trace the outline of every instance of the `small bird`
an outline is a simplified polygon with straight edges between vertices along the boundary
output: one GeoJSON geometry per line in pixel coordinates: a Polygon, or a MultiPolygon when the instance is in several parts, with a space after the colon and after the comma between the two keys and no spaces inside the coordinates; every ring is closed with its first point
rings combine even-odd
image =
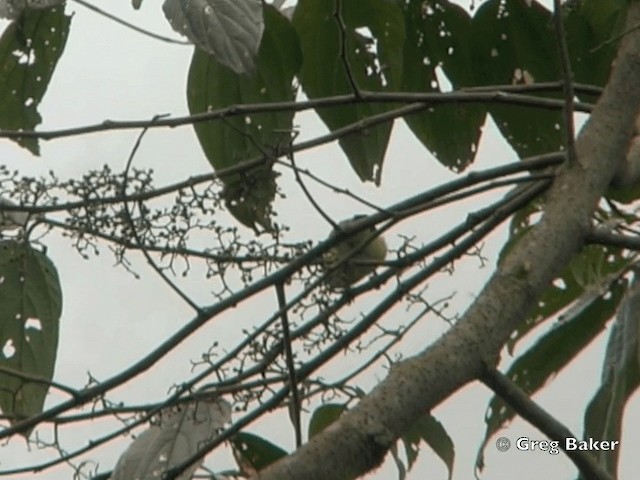
{"type": "MultiPolygon", "coordinates": [[[[385,260],[387,253],[387,247],[384,239],[377,231],[373,225],[368,229],[353,233],[348,236],[329,250],[323,255],[324,267],[328,271],[325,282],[330,288],[338,290],[350,287],[369,274],[375,271],[377,264],[385,260]]],[[[367,216],[363,215],[357,215],[349,219],[341,221],[328,237],[330,239],[343,235],[356,223],[367,216]]]]}

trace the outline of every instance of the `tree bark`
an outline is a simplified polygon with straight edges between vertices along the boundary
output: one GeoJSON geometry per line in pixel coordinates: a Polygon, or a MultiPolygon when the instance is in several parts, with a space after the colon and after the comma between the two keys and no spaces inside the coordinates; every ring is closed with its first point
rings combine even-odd
{"type": "Polygon", "coordinates": [[[640,20],[640,2],[634,0],[629,6],[625,36],[621,43],[611,77],[598,103],[576,142],[577,164],[564,164],[546,195],[544,214],[540,222],[515,246],[489,280],[476,300],[456,325],[423,352],[396,365],[385,379],[355,407],[328,428],[293,453],[260,472],[256,478],[263,480],[334,480],[355,478],[378,466],[388,450],[416,419],[445,400],[458,389],[479,377],[486,365],[495,365],[504,344],[513,330],[524,320],[537,299],[583,245],[591,229],[591,218],[597,204],[609,185],[618,165],[625,157],[633,131],[635,117],[640,109],[640,20]]]}

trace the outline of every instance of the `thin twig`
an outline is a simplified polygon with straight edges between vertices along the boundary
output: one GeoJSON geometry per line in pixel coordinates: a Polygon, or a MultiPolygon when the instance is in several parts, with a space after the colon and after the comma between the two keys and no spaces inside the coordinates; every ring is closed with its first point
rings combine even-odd
{"type": "MultiPolygon", "coordinates": [[[[171,128],[235,116],[255,113],[284,111],[297,112],[324,107],[348,105],[358,101],[362,103],[400,103],[423,102],[430,107],[452,103],[489,104],[493,103],[536,107],[547,110],[556,110],[564,108],[564,100],[517,93],[525,90],[499,86],[496,90],[478,89],[467,89],[463,91],[414,93],[378,92],[360,91],[360,98],[352,94],[346,94],[303,101],[292,101],[250,104],[240,104],[201,113],[158,120],[152,126],[148,120],[117,121],[108,119],[96,124],[45,131],[0,130],[0,138],[35,138],[47,140],[107,131],[137,129],[146,127],[155,128],[171,128]]],[[[590,113],[594,107],[591,103],[575,102],[574,107],[575,111],[590,113]]],[[[544,90],[537,88],[530,91],[539,92],[544,90]]]]}
{"type": "MultiPolygon", "coordinates": [[[[49,420],[60,414],[94,399],[145,372],[202,326],[221,313],[264,290],[273,286],[277,281],[290,276],[310,262],[315,260],[338,242],[339,238],[333,238],[321,243],[304,254],[293,259],[279,270],[260,279],[234,294],[207,307],[184,325],[144,357],[134,362],[128,367],[97,385],[83,389],[75,399],[61,402],[40,413],[15,423],[0,431],[0,439],[8,437],[16,433],[26,431],[41,422],[49,420]]],[[[436,187],[390,207],[388,211],[407,209],[441,196],[444,192],[490,178],[498,172],[503,176],[510,171],[517,171],[556,164],[563,156],[558,154],[540,156],[535,163],[520,162],[472,174],[436,187]]],[[[389,218],[385,212],[379,212],[370,216],[361,228],[365,229],[389,218]]],[[[367,282],[351,291],[351,296],[363,292],[378,284],[378,280],[384,281],[385,275],[381,274],[372,281],[367,282]]],[[[468,231],[483,215],[477,214],[465,222],[463,228],[468,231]]],[[[445,236],[440,241],[451,243],[457,237],[445,236]]],[[[463,240],[455,246],[466,248],[467,243],[463,240]]],[[[350,300],[343,296],[340,301],[345,304],[350,300]]],[[[496,211],[496,207],[491,207],[492,212],[496,211]]]]}
{"type": "Polygon", "coordinates": [[[137,26],[99,8],[90,3],[83,0],[72,0],[77,3],[117,23],[133,30],[137,32],[155,39],[174,44],[190,46],[193,45],[189,42],[174,39],[157,34],[137,26]]]}
{"type": "Polygon", "coordinates": [[[349,61],[348,55],[347,34],[348,28],[342,15],[342,0],[335,0],[334,7],[334,17],[338,25],[339,35],[339,47],[341,63],[343,64],[345,74],[352,91],[352,92],[357,99],[361,99],[360,91],[355,78],[353,70],[349,61]]]}
{"type": "Polygon", "coordinates": [[[20,379],[25,383],[33,383],[45,385],[48,387],[53,387],[68,394],[74,398],[79,394],[77,390],[55,381],[46,378],[42,376],[21,371],[5,366],[0,366],[0,373],[20,379]]]}
{"type": "Polygon", "coordinates": [[[275,285],[278,303],[279,308],[281,312],[281,321],[283,337],[282,339],[289,378],[291,397],[290,415],[294,427],[296,448],[300,447],[302,443],[301,422],[301,401],[298,389],[298,383],[292,347],[292,343],[285,290],[285,282],[281,281],[275,285]]]}
{"type": "Polygon", "coordinates": [[[554,0],[554,21],[563,79],[563,91],[565,104],[563,109],[565,144],[567,151],[567,160],[570,165],[576,165],[578,161],[575,146],[574,104],[575,102],[575,95],[573,87],[573,75],[563,22],[562,8],[560,0],[554,0]]]}
{"type": "MultiPolygon", "coordinates": [[[[133,218],[128,202],[123,203],[126,218],[136,242],[140,246],[140,250],[147,261],[147,262],[171,289],[197,313],[201,313],[200,307],[168,277],[156,263],[148,252],[144,247],[144,243],[141,239],[133,218]]],[[[129,156],[123,174],[123,180],[121,190],[121,196],[126,198],[126,192],[128,184],[129,173],[133,160],[138,149],[141,144],[142,139],[149,129],[145,127],[139,135],[129,156]]],[[[139,208],[142,218],[144,218],[144,210],[139,208]]],[[[153,118],[151,123],[152,125],[156,117],[153,118]]]]}
{"type": "Polygon", "coordinates": [[[295,162],[295,155],[292,151],[288,157],[291,163],[291,167],[293,170],[296,181],[300,187],[304,194],[307,199],[313,207],[331,226],[335,228],[337,224],[332,218],[322,207],[315,199],[311,193],[308,189],[305,183],[300,174],[295,162]]]}
{"type": "MultiPolygon", "coordinates": [[[[354,193],[347,189],[338,187],[323,179],[309,170],[297,166],[293,161],[289,163],[281,161],[276,161],[277,164],[293,170],[295,176],[304,175],[324,187],[340,195],[344,195],[365,206],[373,210],[380,212],[385,211],[385,209],[369,201],[363,197],[354,193]]],[[[331,225],[336,226],[335,222],[331,225]]]]}
{"type": "Polygon", "coordinates": [[[640,24],[627,29],[621,33],[612,37],[598,45],[590,50],[590,53],[594,53],[603,48],[613,43],[617,42],[623,38],[627,35],[640,28],[640,24]]]}

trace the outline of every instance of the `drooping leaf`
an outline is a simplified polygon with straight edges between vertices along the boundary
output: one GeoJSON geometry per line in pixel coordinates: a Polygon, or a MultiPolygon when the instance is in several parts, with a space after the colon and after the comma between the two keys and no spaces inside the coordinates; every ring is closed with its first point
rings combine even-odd
{"type": "Polygon", "coordinates": [[[308,429],[308,438],[310,439],[322,431],[338,419],[346,409],[345,405],[341,404],[324,404],[317,408],[311,417],[308,429]]]}
{"type": "MultiPolygon", "coordinates": [[[[0,40],[0,129],[33,131],[42,121],[38,108],[52,77],[56,65],[64,50],[69,29],[71,17],[65,15],[63,6],[45,10],[28,10],[5,29],[0,40]]],[[[32,138],[17,139],[18,144],[26,148],[34,155],[39,155],[39,140],[32,138]]]]}
{"type": "MultiPolygon", "coordinates": [[[[517,343],[533,329],[543,322],[548,321],[570,305],[578,302],[580,298],[587,298],[593,294],[607,289],[613,279],[618,278],[621,272],[629,267],[630,261],[620,249],[601,245],[591,245],[584,248],[572,258],[568,265],[537,300],[536,304],[525,320],[518,325],[507,342],[507,348],[511,354],[517,343]]],[[[501,250],[499,257],[499,263],[506,255],[525,235],[532,227],[540,216],[544,205],[539,201],[534,201],[514,215],[510,224],[510,237],[501,250]]],[[[597,215],[605,220],[610,215],[602,209],[598,209],[597,215]]]]}
{"type": "MultiPolygon", "coordinates": [[[[600,334],[620,304],[625,290],[624,280],[616,279],[609,286],[604,294],[597,292],[589,292],[575,304],[550,331],[537,340],[534,345],[521,355],[509,369],[506,375],[518,385],[525,393],[532,395],[541,389],[551,379],[564,368],[600,334]]],[[[485,421],[487,425],[483,442],[479,450],[476,465],[481,471],[484,465],[483,454],[487,443],[494,434],[514,417],[515,413],[500,397],[494,397],[490,402],[485,421]]]]}
{"type": "MultiPolygon", "coordinates": [[[[216,172],[221,172],[246,160],[263,156],[264,164],[252,170],[221,176],[225,187],[223,194],[228,208],[239,221],[253,229],[258,225],[270,231],[271,204],[276,194],[276,183],[269,156],[290,143],[293,127],[293,111],[286,110],[250,114],[194,124],[194,128],[204,152],[216,172]]],[[[257,70],[250,75],[240,75],[233,72],[199,49],[194,52],[188,78],[187,95],[190,112],[194,114],[220,109],[231,105],[291,101],[296,97],[292,79],[300,68],[301,58],[296,33],[289,21],[271,6],[265,5],[264,16],[266,25],[257,60],[257,70]]]]}
{"type": "MultiPolygon", "coordinates": [[[[614,57],[618,47],[618,40],[622,38],[622,34],[626,12],[626,0],[613,0],[609,1],[593,0],[584,0],[580,2],[568,2],[563,4],[565,34],[567,45],[570,55],[571,68],[575,82],[597,86],[604,86],[608,80],[614,57]]],[[[579,92],[579,99],[595,103],[598,97],[579,92]]]]}
{"type": "MultiPolygon", "coordinates": [[[[200,450],[206,442],[212,440],[220,429],[231,420],[231,405],[219,397],[215,400],[202,400],[162,411],[160,421],[150,427],[136,438],[126,451],[121,455],[109,480],[151,480],[162,478],[163,474],[180,465],[200,450]]],[[[189,480],[200,465],[195,463],[183,471],[176,480],[189,480]]]]}
{"type": "MultiPolygon", "coordinates": [[[[621,438],[622,423],[625,406],[627,402],[640,385],[640,285],[637,275],[622,303],[609,337],[603,365],[601,385],[589,405],[585,414],[584,427],[584,437],[600,440],[617,440],[621,438]]],[[[608,451],[601,450],[592,452],[598,462],[613,478],[617,478],[617,470],[619,449],[612,449],[608,451]]]]}
{"type": "MultiPolygon", "coordinates": [[[[353,93],[352,79],[358,90],[381,91],[392,91],[401,85],[402,65],[402,51],[404,39],[404,23],[401,8],[398,3],[384,0],[351,0],[340,3],[342,10],[336,15],[334,2],[323,0],[300,0],[295,8],[293,22],[299,36],[304,59],[300,79],[305,94],[311,99],[353,93]],[[344,23],[344,30],[339,26],[344,23]]],[[[374,181],[379,185],[382,165],[392,126],[391,124],[372,126],[363,131],[341,138],[339,142],[350,163],[362,181],[374,181]]],[[[390,109],[390,105],[357,103],[353,105],[316,109],[317,113],[329,129],[334,131],[390,109]]]]}
{"type": "Polygon", "coordinates": [[[165,15],[174,29],[185,36],[197,46],[215,58],[217,62],[227,67],[237,74],[250,73],[256,68],[256,58],[264,29],[263,12],[260,0],[165,0],[163,7],[165,15]]]}
{"type": "Polygon", "coordinates": [[[586,294],[590,295],[594,292],[599,292],[603,285],[609,284],[612,278],[616,278],[628,267],[629,261],[619,249],[598,245],[591,245],[585,248],[570,261],[568,266],[540,297],[535,307],[525,322],[521,323],[511,336],[507,344],[508,349],[512,352],[517,342],[539,324],[551,318],[586,294]]]}
{"type": "Polygon", "coordinates": [[[19,18],[25,11],[32,10],[39,10],[46,9],[64,4],[66,0],[0,0],[0,18],[5,18],[15,20],[19,18]]]}
{"type": "Polygon", "coordinates": [[[398,471],[398,480],[406,480],[407,469],[404,464],[400,456],[398,445],[397,443],[390,446],[390,453],[393,459],[395,464],[398,471]]]}
{"type": "MultiPolygon", "coordinates": [[[[62,304],[62,294],[56,269],[46,255],[19,241],[5,240],[0,243],[0,331],[0,366],[13,370],[17,373],[50,381],[53,376],[57,351],[59,326],[62,304]]],[[[41,413],[48,389],[47,385],[41,382],[31,382],[23,378],[5,373],[0,373],[0,407],[5,414],[20,419],[41,413]]]]}
{"type": "Polygon", "coordinates": [[[240,469],[245,475],[249,477],[283,457],[287,455],[287,452],[263,438],[253,434],[242,432],[234,436],[231,442],[233,450],[234,456],[240,469]]]}
{"type": "Polygon", "coordinates": [[[441,423],[434,417],[429,412],[418,419],[409,430],[400,438],[405,447],[405,454],[407,455],[409,471],[417,458],[421,442],[428,444],[431,448],[446,465],[449,473],[449,480],[452,478],[455,455],[454,445],[452,440],[441,423]]]}
{"type": "MultiPolygon", "coordinates": [[[[404,46],[404,64],[402,90],[412,92],[441,92],[445,90],[436,72],[444,74],[454,90],[476,84],[471,54],[471,18],[463,8],[446,0],[411,0],[404,4],[405,25],[407,37],[404,46]]],[[[486,115],[484,107],[468,104],[439,106],[405,117],[406,122],[416,136],[434,155],[444,165],[456,171],[461,171],[473,161],[486,115]]]]}
{"type": "MultiPolygon", "coordinates": [[[[550,12],[535,0],[488,0],[482,4],[473,18],[471,42],[473,48],[477,77],[481,85],[515,84],[528,84],[558,80],[561,78],[552,20],[550,12]]],[[[521,158],[558,150],[563,147],[562,118],[560,110],[551,111],[533,107],[495,105],[488,109],[503,136],[521,158]]],[[[552,96],[561,97],[560,93],[552,96]]]]}

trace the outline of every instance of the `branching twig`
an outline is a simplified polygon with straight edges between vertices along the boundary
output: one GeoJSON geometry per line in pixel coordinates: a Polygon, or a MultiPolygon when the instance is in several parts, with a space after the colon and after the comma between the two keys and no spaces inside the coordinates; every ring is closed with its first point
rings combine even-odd
{"type": "Polygon", "coordinates": [[[565,145],[567,150],[568,162],[571,165],[576,165],[577,160],[575,148],[575,138],[574,111],[575,95],[573,87],[573,75],[563,22],[562,8],[560,0],[554,0],[554,22],[563,80],[563,91],[565,104],[563,109],[564,119],[564,123],[565,145]]]}
{"type": "Polygon", "coordinates": [[[141,28],[114,15],[103,10],[84,0],[72,0],[77,3],[109,19],[113,21],[137,32],[155,39],[174,44],[190,46],[193,45],[189,42],[177,40],[160,35],[141,28]]]}
{"type": "MultiPolygon", "coordinates": [[[[168,277],[156,263],[148,252],[145,247],[145,243],[141,238],[132,216],[132,212],[127,201],[123,203],[125,215],[135,240],[147,262],[166,284],[185,302],[198,313],[200,313],[200,307],[168,277]]],[[[148,128],[144,128],[141,132],[136,141],[127,161],[123,175],[123,180],[121,190],[121,196],[126,197],[129,173],[135,155],[148,128]]],[[[144,218],[144,210],[140,209],[142,218],[144,218]]],[[[158,118],[154,117],[151,124],[158,118]]]]}
{"type": "Polygon", "coordinates": [[[348,28],[344,20],[342,13],[342,0],[335,0],[333,15],[338,25],[339,37],[339,49],[341,62],[344,68],[344,72],[353,93],[356,99],[361,99],[360,91],[351,66],[348,56],[347,34],[348,28]]]}
{"type": "MultiPolygon", "coordinates": [[[[0,438],[6,438],[18,432],[26,431],[41,422],[46,421],[68,410],[83,404],[128,381],[150,368],[186,338],[217,315],[282,280],[317,258],[340,241],[335,238],[321,243],[274,273],[267,276],[247,286],[242,290],[204,309],[146,356],[131,365],[131,366],[99,384],[80,391],[76,399],[60,403],[39,414],[11,425],[0,432],[0,438]]],[[[555,154],[540,157],[530,163],[522,162],[475,173],[439,186],[401,202],[387,210],[391,212],[411,208],[437,198],[446,192],[479,182],[483,179],[491,178],[499,172],[500,175],[532,168],[541,168],[557,163],[562,155],[555,154]]],[[[389,218],[386,212],[379,212],[370,216],[361,227],[365,229],[389,218]]],[[[357,294],[359,289],[366,288],[365,285],[352,290],[351,294],[357,294]]],[[[370,282],[367,288],[373,288],[370,282]]],[[[343,299],[344,304],[349,300],[343,299]]],[[[474,219],[480,218],[476,215],[474,219]]],[[[445,237],[443,241],[448,241],[445,237]]]]}
{"type": "MultiPolygon", "coordinates": [[[[469,88],[465,90],[449,92],[404,93],[360,91],[359,98],[352,94],[339,95],[312,100],[232,105],[224,108],[192,115],[175,117],[157,121],[152,126],[148,120],[121,121],[107,120],[97,124],[45,131],[0,130],[0,138],[35,138],[47,140],[107,131],[138,129],[147,127],[154,128],[171,128],[235,116],[242,116],[255,113],[284,111],[297,112],[312,109],[353,104],[357,101],[367,103],[426,103],[428,107],[453,103],[461,104],[468,103],[495,103],[536,107],[547,110],[556,110],[564,108],[564,101],[556,99],[516,93],[528,89],[500,86],[492,91],[486,87],[477,90],[469,88]]],[[[591,112],[593,105],[577,101],[574,105],[574,111],[591,112]]],[[[553,83],[551,90],[558,89],[557,83],[553,83]]],[[[535,88],[534,92],[546,91],[542,88],[535,88]]]]}
{"type": "Polygon", "coordinates": [[[298,389],[298,384],[290,331],[290,326],[287,309],[287,304],[284,287],[285,281],[274,284],[277,296],[278,305],[281,312],[282,337],[282,341],[289,378],[289,387],[291,394],[291,401],[290,414],[294,428],[295,434],[295,444],[297,449],[302,444],[301,423],[300,411],[301,407],[301,401],[298,389]]]}

